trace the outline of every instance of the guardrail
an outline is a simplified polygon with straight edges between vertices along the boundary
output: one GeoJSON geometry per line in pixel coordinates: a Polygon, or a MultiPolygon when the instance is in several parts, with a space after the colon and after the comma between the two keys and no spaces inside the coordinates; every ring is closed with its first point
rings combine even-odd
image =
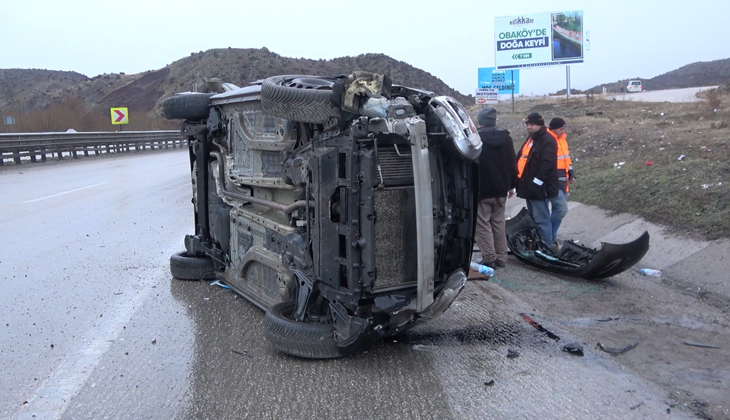
{"type": "Polygon", "coordinates": [[[79,155],[88,156],[93,153],[94,155],[125,152],[183,147],[187,145],[187,141],[178,130],[160,130],[158,131],[97,132],[30,133],[0,134],[0,167],[8,160],[20,165],[23,161],[37,162],[39,158],[43,162],[50,158],[61,160],[68,158],[76,159],[79,155]]]}

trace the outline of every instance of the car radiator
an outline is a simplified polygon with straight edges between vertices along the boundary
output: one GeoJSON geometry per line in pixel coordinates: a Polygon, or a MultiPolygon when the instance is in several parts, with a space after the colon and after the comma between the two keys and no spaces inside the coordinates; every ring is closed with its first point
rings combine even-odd
{"type": "MultiPolygon", "coordinates": [[[[413,171],[411,155],[398,152],[394,146],[378,148],[379,175],[385,188],[376,189],[374,193],[374,207],[377,215],[375,223],[375,256],[376,277],[373,288],[374,292],[415,285],[417,280],[417,240],[415,214],[415,194],[413,184],[413,171]]],[[[411,150],[402,146],[400,149],[411,150]]]]}

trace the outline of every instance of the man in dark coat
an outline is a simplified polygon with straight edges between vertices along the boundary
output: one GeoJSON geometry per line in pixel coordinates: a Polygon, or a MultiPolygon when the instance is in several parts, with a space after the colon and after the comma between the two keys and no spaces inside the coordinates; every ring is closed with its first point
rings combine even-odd
{"type": "Polygon", "coordinates": [[[496,110],[490,106],[480,110],[477,116],[478,129],[483,145],[479,160],[479,205],[477,214],[476,241],[480,249],[482,256],[481,264],[494,268],[505,267],[508,249],[505,230],[505,205],[507,198],[513,196],[517,185],[517,164],[513,141],[508,131],[496,127],[496,110]]]}
{"type": "MultiPolygon", "coordinates": [[[[533,142],[520,177],[517,189],[517,196],[526,200],[527,209],[537,224],[541,240],[550,248],[555,240],[552,236],[552,227],[549,208],[549,199],[557,196],[560,188],[557,173],[557,143],[554,137],[548,133],[544,123],[544,119],[537,113],[530,113],[525,120],[526,127],[529,136],[525,143],[533,142]]],[[[525,150],[525,146],[520,150],[525,150]]]]}

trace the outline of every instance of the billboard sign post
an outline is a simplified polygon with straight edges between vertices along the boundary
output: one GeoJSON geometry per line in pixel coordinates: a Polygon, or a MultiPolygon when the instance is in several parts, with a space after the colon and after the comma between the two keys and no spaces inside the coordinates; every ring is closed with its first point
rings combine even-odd
{"type": "Polygon", "coordinates": [[[570,11],[568,12],[552,12],[518,16],[499,17],[495,18],[495,63],[498,70],[559,65],[579,64],[584,62],[584,11],[570,11]]]}

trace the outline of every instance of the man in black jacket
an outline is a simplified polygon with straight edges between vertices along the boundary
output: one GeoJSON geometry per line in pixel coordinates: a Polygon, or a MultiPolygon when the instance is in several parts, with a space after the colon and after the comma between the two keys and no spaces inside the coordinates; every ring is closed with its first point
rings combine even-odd
{"type": "Polygon", "coordinates": [[[524,167],[520,176],[517,191],[517,196],[526,200],[527,209],[537,224],[541,239],[549,248],[553,243],[549,206],[549,199],[557,196],[560,187],[557,174],[557,143],[554,137],[548,133],[544,123],[544,119],[537,113],[530,113],[525,120],[526,127],[529,136],[525,143],[533,142],[524,167]]]}
{"type": "Polygon", "coordinates": [[[508,196],[514,196],[514,189],[517,185],[517,164],[513,141],[508,131],[496,127],[496,110],[490,106],[480,110],[477,116],[478,129],[483,145],[479,161],[479,205],[477,214],[476,241],[482,254],[481,264],[494,268],[505,267],[508,249],[505,230],[505,204],[508,196]]]}

